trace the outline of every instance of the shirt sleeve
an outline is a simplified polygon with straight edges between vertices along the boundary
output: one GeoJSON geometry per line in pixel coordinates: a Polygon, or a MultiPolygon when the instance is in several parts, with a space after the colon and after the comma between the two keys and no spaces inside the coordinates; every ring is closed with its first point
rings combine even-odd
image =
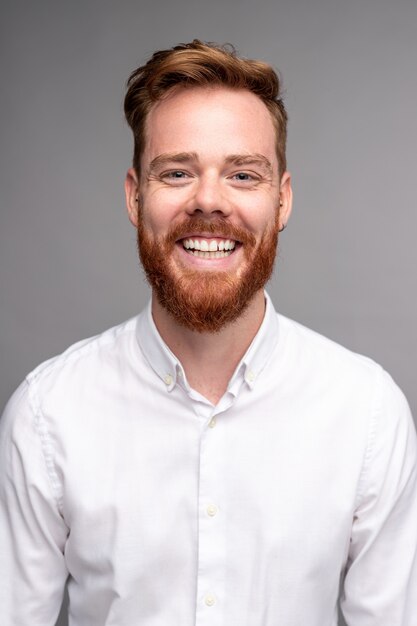
{"type": "Polygon", "coordinates": [[[7,405],[0,422],[0,613],[2,626],[53,626],[58,616],[68,573],[65,565],[64,550],[68,529],[60,513],[56,481],[53,472],[53,456],[50,452],[48,437],[40,418],[32,409],[28,382],[20,386],[7,405]]]}
{"type": "Polygon", "coordinates": [[[380,376],[369,436],[369,442],[358,491],[358,499],[354,517],[346,575],[341,596],[341,608],[348,626],[417,626],[417,449],[415,428],[406,399],[387,373],[382,371],[380,376]]]}

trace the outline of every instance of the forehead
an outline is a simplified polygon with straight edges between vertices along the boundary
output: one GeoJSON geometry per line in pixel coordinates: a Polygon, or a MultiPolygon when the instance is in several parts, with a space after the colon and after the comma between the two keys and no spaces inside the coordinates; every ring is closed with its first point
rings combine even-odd
{"type": "Polygon", "coordinates": [[[152,107],[147,119],[145,129],[145,148],[143,157],[147,160],[152,159],[164,152],[195,152],[200,155],[217,155],[253,153],[263,154],[273,162],[275,158],[275,129],[270,112],[260,98],[248,90],[216,87],[202,87],[182,88],[174,90],[152,107]]]}

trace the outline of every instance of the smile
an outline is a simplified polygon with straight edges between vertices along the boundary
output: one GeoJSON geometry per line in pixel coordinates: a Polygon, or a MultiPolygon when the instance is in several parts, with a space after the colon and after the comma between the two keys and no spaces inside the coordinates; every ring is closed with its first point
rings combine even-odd
{"type": "Polygon", "coordinates": [[[236,241],[228,239],[187,238],[182,241],[183,248],[189,253],[200,258],[224,258],[231,255],[236,245],[236,241]]]}

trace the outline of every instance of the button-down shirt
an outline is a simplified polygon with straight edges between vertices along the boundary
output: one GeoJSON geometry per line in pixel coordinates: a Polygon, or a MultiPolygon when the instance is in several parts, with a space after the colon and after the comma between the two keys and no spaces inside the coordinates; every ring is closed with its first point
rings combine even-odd
{"type": "Polygon", "coordinates": [[[341,589],[341,606],[349,626],[417,626],[417,495],[415,429],[404,396],[380,366],[275,313],[269,298],[263,324],[230,381],[226,392],[216,407],[189,386],[183,367],[158,334],[149,307],[136,318],[77,345],[33,371],[10,400],[1,421],[0,458],[0,613],[2,626],[53,626],[58,613],[67,576],[70,602],[69,622],[73,626],[334,626],[337,622],[337,600],[341,589]]]}

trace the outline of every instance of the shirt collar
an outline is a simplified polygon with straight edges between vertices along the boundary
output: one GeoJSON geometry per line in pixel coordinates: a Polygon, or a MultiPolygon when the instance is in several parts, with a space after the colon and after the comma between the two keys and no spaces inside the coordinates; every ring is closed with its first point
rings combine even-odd
{"type": "Polygon", "coordinates": [[[260,374],[266,365],[278,341],[279,335],[279,324],[277,315],[269,295],[265,291],[265,312],[263,321],[258,331],[248,349],[238,365],[231,379],[228,387],[230,390],[235,380],[239,375],[239,371],[243,372],[245,382],[252,389],[256,382],[260,374]]]}
{"type": "MultiPolygon", "coordinates": [[[[234,393],[240,387],[242,376],[249,388],[253,388],[258,378],[268,361],[278,341],[279,335],[279,324],[277,315],[269,295],[265,291],[265,301],[266,305],[264,318],[258,331],[248,349],[238,365],[228,385],[228,391],[234,393]]],[[[166,386],[168,392],[176,386],[178,376],[185,382],[185,373],[180,362],[163,340],[157,329],[152,316],[151,300],[138,317],[136,330],[137,340],[145,357],[154,371],[166,386]]]]}
{"type": "Polygon", "coordinates": [[[163,340],[158,331],[154,322],[152,314],[151,299],[146,308],[138,315],[136,331],[138,343],[145,357],[154,371],[164,382],[168,391],[170,391],[175,387],[178,371],[179,367],[184,375],[183,369],[179,361],[163,340]]]}

